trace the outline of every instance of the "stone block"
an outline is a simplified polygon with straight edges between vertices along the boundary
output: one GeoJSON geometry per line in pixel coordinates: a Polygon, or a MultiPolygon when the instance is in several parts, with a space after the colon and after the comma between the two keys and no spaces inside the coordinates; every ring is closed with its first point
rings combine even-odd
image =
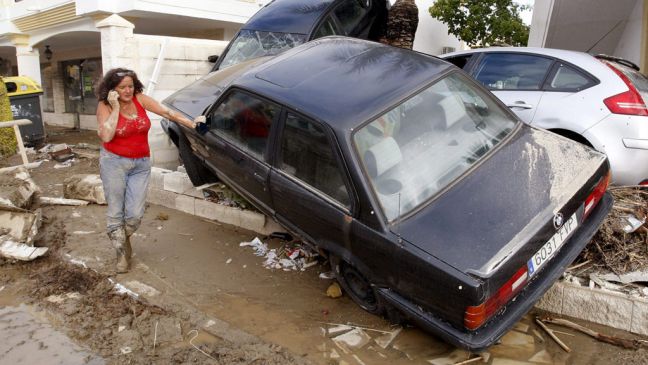
{"type": "Polygon", "coordinates": [[[241,220],[240,216],[241,210],[239,209],[211,202],[205,200],[195,199],[196,215],[205,218],[218,221],[222,223],[234,225],[240,228],[241,224],[241,220]]]}
{"type": "Polygon", "coordinates": [[[152,167],[151,169],[151,173],[149,183],[149,188],[157,189],[159,190],[163,190],[164,188],[164,175],[165,175],[172,172],[173,171],[157,167],[152,167]]]}
{"type": "Polygon", "coordinates": [[[635,299],[633,305],[632,315],[631,332],[643,335],[648,335],[648,301],[640,299],[635,299]]]}
{"type": "Polygon", "coordinates": [[[0,229],[7,230],[7,234],[17,242],[26,242],[32,229],[37,222],[37,215],[30,212],[17,212],[0,210],[0,229]]]}
{"type": "Polygon", "coordinates": [[[259,233],[263,234],[266,220],[266,216],[262,213],[246,210],[240,210],[240,227],[249,230],[259,233]]]}
{"type": "Polygon", "coordinates": [[[194,187],[187,175],[179,172],[175,171],[164,176],[164,190],[171,191],[180,194],[182,194],[194,187]]]}
{"type": "Polygon", "coordinates": [[[193,215],[195,215],[195,199],[196,198],[185,195],[177,195],[176,198],[175,205],[175,209],[193,215]]]}
{"type": "Polygon", "coordinates": [[[562,314],[563,291],[565,284],[560,282],[556,282],[544,295],[535,305],[535,307],[546,311],[558,314],[562,314]]]}
{"type": "Polygon", "coordinates": [[[176,198],[178,194],[169,191],[151,188],[149,188],[147,196],[147,202],[163,206],[170,208],[175,209],[176,205],[176,198]]]}
{"type": "Polygon", "coordinates": [[[64,197],[70,199],[78,199],[96,203],[99,204],[106,204],[102,182],[100,176],[97,174],[77,174],[69,177],[64,180],[64,197]]]}
{"type": "Polygon", "coordinates": [[[615,293],[589,289],[569,285],[564,287],[563,296],[563,307],[562,315],[569,316],[612,327],[629,331],[631,327],[633,304],[632,300],[615,293]]]}

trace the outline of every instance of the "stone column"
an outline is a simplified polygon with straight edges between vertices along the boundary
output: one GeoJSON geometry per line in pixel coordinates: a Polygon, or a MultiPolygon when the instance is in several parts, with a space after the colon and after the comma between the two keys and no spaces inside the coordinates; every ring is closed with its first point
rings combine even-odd
{"type": "Polygon", "coordinates": [[[39,85],[42,83],[41,76],[39,52],[38,49],[32,48],[29,44],[29,36],[23,35],[15,35],[10,38],[16,48],[16,52],[18,73],[21,76],[27,76],[36,81],[39,85]]]}
{"type": "Polygon", "coordinates": [[[134,25],[119,15],[114,14],[104,19],[99,21],[94,25],[101,31],[101,43],[102,65],[104,72],[116,67],[124,67],[133,69],[136,64],[137,51],[133,34],[134,25]]]}

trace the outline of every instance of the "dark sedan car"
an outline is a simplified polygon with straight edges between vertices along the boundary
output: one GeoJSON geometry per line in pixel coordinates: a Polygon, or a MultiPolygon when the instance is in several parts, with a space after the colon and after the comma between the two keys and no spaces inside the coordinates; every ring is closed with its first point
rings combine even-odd
{"type": "Polygon", "coordinates": [[[225,68],[252,58],[274,55],[316,38],[333,35],[341,35],[365,39],[378,40],[382,28],[386,22],[387,12],[387,5],[386,0],[274,0],[261,9],[248,21],[231,41],[228,46],[215,63],[212,71],[225,68]]]}
{"type": "Polygon", "coordinates": [[[188,172],[196,184],[206,181],[212,173],[298,236],[327,253],[344,291],[361,306],[371,313],[399,313],[455,345],[476,351],[491,345],[524,315],[570,264],[590,239],[611,207],[612,200],[606,191],[610,168],[604,155],[565,138],[523,124],[489,92],[449,63],[429,56],[361,40],[329,36],[298,47],[273,58],[257,59],[210,74],[165,100],[166,105],[191,117],[206,115],[208,131],[203,134],[167,122],[168,133],[178,145],[188,172]]]}

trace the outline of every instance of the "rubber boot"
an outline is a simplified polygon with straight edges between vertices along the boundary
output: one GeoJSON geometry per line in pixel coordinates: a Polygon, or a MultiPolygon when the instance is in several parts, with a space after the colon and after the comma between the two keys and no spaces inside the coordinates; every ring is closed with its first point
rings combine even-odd
{"type": "Polygon", "coordinates": [[[132,262],[132,247],[131,243],[130,238],[136,230],[132,228],[132,227],[127,224],[124,228],[125,238],[125,242],[124,246],[126,259],[127,259],[129,268],[132,262]]]}
{"type": "Polygon", "coordinates": [[[129,268],[129,260],[126,255],[126,236],[123,228],[121,228],[108,233],[111,243],[116,251],[117,262],[116,263],[116,269],[117,273],[124,273],[128,272],[129,268]]]}

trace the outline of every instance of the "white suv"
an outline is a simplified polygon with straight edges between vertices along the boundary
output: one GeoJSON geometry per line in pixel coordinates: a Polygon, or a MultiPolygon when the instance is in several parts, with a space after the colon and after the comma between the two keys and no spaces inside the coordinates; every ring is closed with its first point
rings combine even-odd
{"type": "Polygon", "coordinates": [[[625,60],[607,56],[594,56],[580,52],[541,48],[507,47],[503,48],[485,48],[446,54],[439,56],[461,68],[488,88],[526,123],[549,130],[585,144],[607,154],[611,165],[613,180],[616,184],[625,185],[648,184],[648,78],[639,72],[637,66],[625,60]]]}

